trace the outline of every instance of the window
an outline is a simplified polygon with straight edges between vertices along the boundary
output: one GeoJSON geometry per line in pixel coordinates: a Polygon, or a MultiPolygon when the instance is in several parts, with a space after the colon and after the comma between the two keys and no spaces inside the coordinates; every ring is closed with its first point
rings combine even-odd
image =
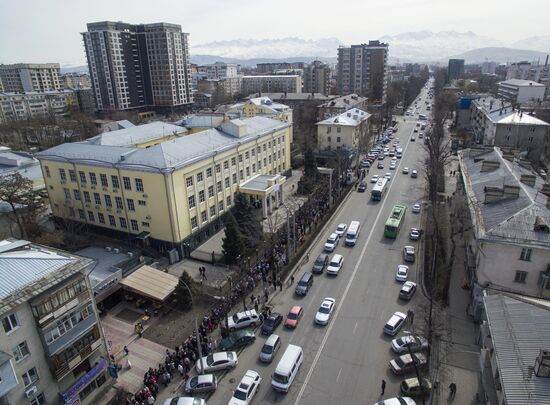
{"type": "Polygon", "coordinates": [[[227,176],[227,178],[225,178],[225,188],[231,187],[230,186],[230,180],[227,176]]]}
{"type": "Polygon", "coordinates": [[[112,185],[113,189],[117,189],[120,188],[119,180],[118,176],[112,175],[111,178],[112,185]]]}
{"type": "Polygon", "coordinates": [[[252,172],[254,172],[255,174],[256,170],[256,165],[254,162],[252,165],[252,172]]]}
{"type": "Polygon", "coordinates": [[[207,178],[212,177],[212,168],[207,168],[206,173],[207,178]]]}
{"type": "Polygon", "coordinates": [[[128,210],[133,211],[135,211],[135,207],[133,199],[127,199],[127,202],[128,210]]]}
{"type": "Polygon", "coordinates": [[[239,172],[239,176],[240,180],[243,180],[244,178],[244,174],[243,170],[240,170],[239,172]]]}
{"type": "Polygon", "coordinates": [[[193,178],[194,177],[190,176],[186,178],[186,186],[189,187],[193,186],[194,182],[193,184],[193,178]]]}
{"type": "Polygon", "coordinates": [[[222,192],[223,188],[222,190],[222,183],[223,182],[219,181],[217,183],[217,191],[218,193],[222,192]]]}
{"type": "Polygon", "coordinates": [[[532,249],[530,248],[522,248],[522,250],[520,256],[520,260],[526,261],[530,261],[531,259],[532,249]]]}
{"type": "Polygon", "coordinates": [[[249,177],[250,175],[250,167],[246,167],[246,176],[249,177]]]}
{"type": "Polygon", "coordinates": [[[220,212],[223,211],[224,207],[224,203],[225,202],[221,201],[218,204],[218,208],[220,212]]]}
{"type": "Polygon", "coordinates": [[[22,375],[22,379],[25,385],[25,387],[28,387],[38,380],[38,375],[35,367],[32,368],[22,375]]]}
{"type": "Polygon", "coordinates": [[[206,211],[202,211],[201,214],[201,221],[202,223],[207,222],[207,213],[206,211]]]}
{"type": "Polygon", "coordinates": [[[126,229],[127,227],[127,223],[125,218],[123,217],[119,217],[119,221],[121,228],[126,229]]]}
{"type": "Polygon", "coordinates": [[[264,142],[263,146],[263,150],[265,153],[266,149],[266,145],[264,142]]]}
{"type": "Polygon", "coordinates": [[[329,135],[327,138],[327,142],[331,142],[331,138],[329,135]]]}
{"type": "Polygon", "coordinates": [[[142,222],[142,226],[145,227],[150,227],[150,226],[149,222],[142,222]]]}
{"type": "Polygon", "coordinates": [[[518,283],[526,283],[527,273],[526,271],[521,271],[517,270],[515,276],[514,281],[518,283]]]}
{"type": "Polygon", "coordinates": [[[13,313],[9,315],[2,319],[2,322],[5,333],[9,333],[18,328],[19,326],[18,319],[15,313],[13,313]]]}
{"type": "Polygon", "coordinates": [[[131,190],[131,181],[129,177],[124,176],[123,179],[124,189],[127,190],[131,190]]]}
{"type": "Polygon", "coordinates": [[[195,196],[193,195],[188,197],[188,208],[191,209],[195,207],[196,205],[195,196]]]}
{"type": "Polygon", "coordinates": [[[103,187],[108,187],[108,183],[107,176],[104,174],[100,174],[100,178],[101,184],[103,187]]]}
{"type": "Polygon", "coordinates": [[[341,137],[337,137],[337,143],[340,143],[341,141],[341,137]]]}
{"type": "Polygon", "coordinates": [[[242,163],[243,159],[243,157],[241,153],[240,155],[239,153],[238,158],[239,163],[242,163]]]}
{"type": "Polygon", "coordinates": [[[123,202],[121,197],[116,196],[115,198],[116,208],[120,210],[124,209],[123,208],[123,202]]]}
{"type": "Polygon", "coordinates": [[[140,192],[144,192],[144,188],[142,179],[141,178],[137,178],[136,177],[135,182],[136,191],[140,192]]]}
{"type": "Polygon", "coordinates": [[[194,215],[191,219],[191,225],[192,229],[194,229],[198,227],[197,217],[195,216],[194,215]]]}
{"type": "Polygon", "coordinates": [[[50,172],[50,170],[48,166],[44,166],[44,170],[47,177],[51,177],[50,172]]]}
{"type": "Polygon", "coordinates": [[[236,159],[237,158],[233,157],[231,159],[231,165],[234,166],[236,165],[236,159]]]}
{"type": "Polygon", "coordinates": [[[226,203],[227,207],[231,206],[231,202],[232,202],[231,196],[228,196],[226,199],[226,203]]]}
{"type": "Polygon", "coordinates": [[[261,152],[261,148],[259,145],[257,148],[257,153],[260,154],[261,152]]]}
{"type": "Polygon", "coordinates": [[[112,207],[112,201],[110,195],[104,195],[104,198],[106,207],[112,207]]]}
{"type": "Polygon", "coordinates": [[[74,217],[75,215],[75,211],[73,207],[69,207],[69,216],[74,217]]]}
{"type": "Polygon", "coordinates": [[[251,156],[254,157],[255,157],[256,153],[256,149],[254,148],[252,148],[251,151],[251,156]]]}
{"type": "Polygon", "coordinates": [[[94,200],[96,205],[101,205],[101,198],[99,193],[94,193],[94,200]]]}
{"type": "Polygon", "coordinates": [[[138,205],[141,206],[146,206],[146,201],[144,200],[138,200],[138,205]]]}
{"type": "Polygon", "coordinates": [[[84,198],[85,203],[91,203],[91,200],[90,195],[88,191],[85,191],[83,192],[84,198]]]}
{"type": "Polygon", "coordinates": [[[70,200],[71,199],[70,190],[66,188],[64,188],[65,199],[68,200],[70,200]]]}
{"type": "Polygon", "coordinates": [[[80,191],[78,190],[73,190],[74,199],[78,201],[80,201],[81,200],[80,191]]]}
{"type": "Polygon", "coordinates": [[[216,173],[221,173],[221,166],[220,164],[216,164],[215,167],[216,173]]]}
{"type": "Polygon", "coordinates": [[[65,169],[61,168],[59,168],[59,172],[61,181],[64,182],[66,181],[66,174],[65,169]]]}
{"type": "Polygon", "coordinates": [[[80,171],[79,172],[80,181],[82,185],[86,185],[87,183],[87,181],[85,173],[86,172],[80,171]]]}
{"type": "Polygon", "coordinates": [[[329,134],[327,133],[331,133],[331,129],[333,129],[329,126],[328,125],[326,133],[329,134]]]}
{"type": "Polygon", "coordinates": [[[25,340],[24,342],[23,342],[19,344],[14,348],[12,350],[13,355],[17,363],[21,361],[31,354],[30,353],[26,342],[25,340]]]}
{"type": "Polygon", "coordinates": [[[116,227],[116,223],[115,218],[113,215],[109,215],[109,220],[110,226],[115,227],[116,227]]]}
{"type": "Polygon", "coordinates": [[[99,223],[104,224],[105,224],[105,218],[103,213],[98,213],[98,219],[99,223]]]}
{"type": "Polygon", "coordinates": [[[337,127],[337,133],[341,133],[341,127],[337,127]]]}
{"type": "Polygon", "coordinates": [[[70,169],[69,170],[69,174],[71,183],[72,182],[76,182],[77,180],[76,176],[76,172],[74,170],[70,169]]]}
{"type": "Polygon", "coordinates": [[[229,163],[227,160],[223,162],[223,165],[224,169],[228,169],[229,167],[229,163]]]}
{"type": "Polygon", "coordinates": [[[80,209],[78,209],[79,217],[80,220],[85,220],[85,215],[84,210],[80,209]]]}
{"type": "Polygon", "coordinates": [[[216,208],[215,206],[211,206],[209,209],[210,213],[211,218],[212,217],[216,215],[216,208]]]}
{"type": "Polygon", "coordinates": [[[245,153],[245,159],[249,159],[249,153],[247,150],[245,153]]]}
{"type": "Polygon", "coordinates": [[[91,185],[97,185],[97,178],[95,173],[91,172],[90,174],[89,172],[89,176],[91,185]]]}
{"type": "Polygon", "coordinates": [[[43,393],[38,394],[35,398],[31,400],[31,405],[46,405],[46,401],[43,393]]]}
{"type": "Polygon", "coordinates": [[[137,232],[138,230],[139,232],[138,222],[136,220],[132,219],[130,220],[131,224],[131,228],[132,230],[137,232]]]}
{"type": "Polygon", "coordinates": [[[236,184],[237,182],[237,175],[238,174],[234,173],[232,175],[232,180],[233,184],[236,184]]]}
{"type": "Polygon", "coordinates": [[[214,188],[212,185],[208,187],[208,197],[211,198],[214,196],[214,188]]]}
{"type": "Polygon", "coordinates": [[[198,196],[199,194],[199,203],[203,203],[205,200],[205,194],[204,190],[200,190],[198,196]]]}
{"type": "Polygon", "coordinates": [[[196,176],[197,178],[197,182],[202,182],[203,180],[203,174],[201,171],[199,174],[198,172],[196,176]]]}
{"type": "Polygon", "coordinates": [[[88,211],[88,218],[90,222],[95,222],[95,220],[94,213],[92,211],[88,211]]]}

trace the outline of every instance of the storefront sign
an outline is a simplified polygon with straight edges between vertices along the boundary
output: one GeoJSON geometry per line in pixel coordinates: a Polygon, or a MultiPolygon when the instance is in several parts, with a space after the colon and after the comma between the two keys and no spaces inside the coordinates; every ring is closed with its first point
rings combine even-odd
{"type": "Polygon", "coordinates": [[[63,403],[69,405],[78,404],[79,402],[78,398],[75,398],[81,390],[94,380],[107,366],[107,361],[102,358],[98,364],[82,377],[68,390],[62,395],[63,403]]]}

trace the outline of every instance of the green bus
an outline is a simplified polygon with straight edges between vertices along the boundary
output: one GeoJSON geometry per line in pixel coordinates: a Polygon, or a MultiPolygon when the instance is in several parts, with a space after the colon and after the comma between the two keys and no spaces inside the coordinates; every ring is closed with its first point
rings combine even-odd
{"type": "Polygon", "coordinates": [[[401,226],[403,224],[406,211],[406,206],[402,205],[395,205],[392,210],[392,212],[385,224],[384,232],[384,236],[389,238],[393,238],[393,239],[397,238],[398,233],[401,226]]]}

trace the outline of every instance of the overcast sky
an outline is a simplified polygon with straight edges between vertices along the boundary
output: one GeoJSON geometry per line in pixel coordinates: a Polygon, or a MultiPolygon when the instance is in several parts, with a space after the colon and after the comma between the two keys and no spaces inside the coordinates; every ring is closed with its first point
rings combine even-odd
{"type": "Polygon", "coordinates": [[[69,0],[0,0],[0,63],[33,62],[58,62],[64,65],[77,65],[86,63],[80,32],[86,31],[86,23],[107,20],[134,23],[167,22],[180,24],[185,32],[190,32],[190,46],[219,40],[281,38],[290,36],[311,39],[335,37],[347,44],[362,42],[407,31],[441,30],[469,31],[510,43],[530,36],[550,35],[550,26],[547,19],[550,14],[550,0],[523,0],[517,3],[510,0],[271,0],[69,0]]]}

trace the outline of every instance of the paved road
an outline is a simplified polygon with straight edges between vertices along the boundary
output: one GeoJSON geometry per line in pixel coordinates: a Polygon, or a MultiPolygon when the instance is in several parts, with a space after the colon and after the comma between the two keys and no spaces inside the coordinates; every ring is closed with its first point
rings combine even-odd
{"type": "MultiPolygon", "coordinates": [[[[420,226],[420,215],[411,213],[412,204],[420,201],[424,193],[424,178],[421,170],[416,180],[402,173],[402,168],[420,169],[424,152],[420,141],[409,141],[417,120],[411,116],[405,122],[400,118],[398,136],[405,151],[395,171],[388,170],[390,158],[386,157],[384,170],[370,169],[370,175],[391,172],[392,178],[388,191],[381,202],[370,201],[371,182],[366,193],[354,192],[342,206],[310,252],[310,262],[295,275],[297,281],[302,272],[309,269],[314,259],[322,250],[326,238],[342,221],[348,224],[353,220],[359,220],[363,224],[358,243],[352,248],[339,245],[335,251],[345,256],[344,266],[337,277],[329,277],[325,273],[316,277],[312,288],[306,297],[297,297],[292,286],[275,297],[272,303],[277,311],[286,314],[292,305],[302,305],[306,314],[295,331],[289,331],[280,327],[277,331],[283,341],[283,346],[273,363],[266,365],[258,361],[258,355],[266,338],[260,335],[253,346],[246,348],[239,356],[239,366],[222,379],[216,392],[208,400],[209,404],[226,404],[247,368],[257,370],[264,379],[254,402],[258,404],[274,403],[291,404],[321,404],[335,401],[347,403],[373,404],[380,399],[380,384],[383,377],[387,382],[385,398],[398,394],[400,378],[394,377],[388,367],[389,360],[394,357],[390,347],[391,339],[382,333],[383,324],[397,310],[406,312],[408,308],[414,308],[423,298],[419,291],[409,304],[397,299],[400,284],[394,281],[396,266],[402,263],[402,247],[408,243],[408,229],[420,226]],[[277,393],[270,388],[271,375],[288,343],[300,345],[304,349],[305,360],[292,387],[287,394],[277,393]],[[409,207],[403,227],[396,241],[382,237],[384,224],[395,203],[404,203],[409,207]],[[337,300],[337,309],[327,327],[319,327],[312,322],[322,298],[331,296],[337,300]]],[[[418,259],[410,268],[410,280],[416,281],[418,259]]],[[[424,110],[425,90],[418,105],[424,110]]]]}

